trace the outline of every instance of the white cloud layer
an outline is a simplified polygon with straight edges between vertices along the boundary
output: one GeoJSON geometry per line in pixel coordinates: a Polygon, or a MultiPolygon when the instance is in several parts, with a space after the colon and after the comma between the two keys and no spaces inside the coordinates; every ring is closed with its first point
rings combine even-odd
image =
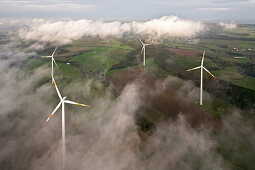
{"type": "Polygon", "coordinates": [[[219,25],[220,26],[224,28],[225,29],[236,29],[237,27],[237,25],[235,23],[231,22],[230,23],[220,22],[219,25]]]}
{"type": "Polygon", "coordinates": [[[152,38],[157,40],[161,38],[170,37],[193,37],[204,30],[205,26],[200,22],[198,22],[190,20],[186,20],[179,18],[175,16],[165,16],[158,19],[153,19],[146,22],[132,22],[132,29],[133,33],[144,36],[148,35],[152,38]]]}
{"type": "Polygon", "coordinates": [[[59,44],[67,44],[79,39],[83,37],[98,37],[102,38],[109,37],[122,37],[126,33],[133,33],[140,36],[145,36],[152,40],[159,40],[160,38],[173,37],[193,37],[204,30],[205,27],[203,23],[195,21],[181,19],[175,16],[166,16],[158,19],[154,19],[146,21],[140,22],[135,21],[131,22],[123,23],[118,21],[108,22],[101,21],[95,20],[82,19],[78,20],[65,20],[59,21],[39,19],[32,20],[32,22],[29,27],[25,28],[19,30],[19,35],[22,39],[27,40],[37,41],[44,42],[55,42],[59,44]]]}

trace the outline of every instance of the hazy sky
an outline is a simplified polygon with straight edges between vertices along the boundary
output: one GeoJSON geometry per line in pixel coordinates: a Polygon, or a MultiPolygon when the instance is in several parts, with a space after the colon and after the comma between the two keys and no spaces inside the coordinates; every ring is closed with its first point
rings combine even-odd
{"type": "Polygon", "coordinates": [[[0,17],[55,17],[84,18],[97,19],[95,18],[106,19],[146,19],[169,15],[176,15],[180,17],[191,19],[196,19],[212,21],[247,21],[255,23],[255,0],[84,0],[41,0],[0,0],[0,17]]]}

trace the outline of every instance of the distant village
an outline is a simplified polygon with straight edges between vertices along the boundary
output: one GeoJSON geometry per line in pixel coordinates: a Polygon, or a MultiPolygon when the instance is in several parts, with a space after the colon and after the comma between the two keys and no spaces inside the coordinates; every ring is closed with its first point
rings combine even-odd
{"type": "Polygon", "coordinates": [[[243,49],[236,48],[232,48],[232,51],[240,51],[247,52],[245,51],[251,52],[255,50],[253,48],[243,49]]]}

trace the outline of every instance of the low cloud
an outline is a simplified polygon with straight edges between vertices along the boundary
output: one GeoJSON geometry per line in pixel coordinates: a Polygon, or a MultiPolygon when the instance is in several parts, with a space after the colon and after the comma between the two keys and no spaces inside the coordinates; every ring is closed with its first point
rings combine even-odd
{"type": "Polygon", "coordinates": [[[171,37],[190,38],[195,36],[205,30],[205,26],[200,22],[189,20],[182,19],[175,16],[165,16],[158,19],[154,19],[144,22],[135,22],[137,21],[132,22],[133,33],[143,36],[149,36],[150,39],[156,41],[154,40],[158,40],[161,38],[171,37]]]}
{"type": "Polygon", "coordinates": [[[42,42],[55,42],[59,44],[67,44],[79,39],[83,37],[98,37],[102,38],[109,37],[115,37],[119,38],[126,34],[130,34],[130,33],[145,37],[148,37],[149,40],[159,40],[160,38],[173,37],[190,38],[195,36],[199,33],[203,31],[205,27],[203,23],[195,21],[182,19],[175,16],[166,16],[158,19],[154,19],[146,21],[136,21],[124,23],[119,21],[107,22],[96,20],[80,19],[82,20],[65,20],[59,21],[39,19],[35,19],[30,23],[28,27],[20,29],[19,34],[20,37],[25,40],[39,41],[42,42]]]}
{"type": "Polygon", "coordinates": [[[254,169],[255,167],[254,163],[255,159],[253,155],[254,155],[255,151],[255,132],[254,121],[247,117],[241,115],[238,111],[234,111],[231,115],[226,116],[222,121],[222,128],[220,132],[219,133],[217,141],[218,141],[219,149],[220,152],[226,155],[226,159],[230,160],[233,164],[233,169],[245,167],[247,169],[254,169]]]}
{"type": "Polygon", "coordinates": [[[223,22],[220,22],[218,25],[227,30],[236,29],[237,27],[237,25],[235,23],[231,22],[227,23],[223,22]]]}
{"type": "Polygon", "coordinates": [[[188,125],[184,116],[179,115],[178,119],[174,122],[162,123],[157,127],[157,129],[145,145],[145,151],[143,156],[145,159],[145,169],[208,169],[226,169],[224,162],[220,155],[215,152],[216,142],[210,138],[210,130],[206,129],[194,130],[188,125]],[[157,164],[154,162],[161,161],[157,164]]]}
{"type": "Polygon", "coordinates": [[[19,32],[20,37],[26,40],[29,40],[45,42],[55,42],[59,44],[67,44],[73,42],[71,41],[77,40],[83,37],[97,37],[104,38],[109,36],[116,37],[120,37],[126,32],[130,32],[130,25],[116,21],[114,22],[110,22],[106,23],[102,21],[96,21],[84,19],[78,20],[59,21],[55,21],[39,19],[36,19],[32,21],[33,24],[27,29],[21,29],[19,32]]]}
{"type": "Polygon", "coordinates": [[[26,52],[19,47],[21,45],[15,42],[13,43],[14,42],[10,43],[9,43],[4,46],[0,47],[0,72],[7,70],[10,67],[15,65],[19,65],[24,61],[30,57],[34,56],[37,54],[34,52],[29,52],[31,53],[26,52]]]}
{"type": "MultiPolygon", "coordinates": [[[[196,87],[193,81],[189,80],[184,80],[180,78],[172,76],[169,76],[163,81],[167,84],[173,87],[178,87],[177,90],[178,94],[183,97],[183,98],[188,99],[192,101],[198,102],[200,100],[199,96],[200,98],[200,87],[196,87]]],[[[203,91],[203,101],[206,103],[210,103],[211,99],[211,97],[209,93],[205,91],[203,91]]]]}

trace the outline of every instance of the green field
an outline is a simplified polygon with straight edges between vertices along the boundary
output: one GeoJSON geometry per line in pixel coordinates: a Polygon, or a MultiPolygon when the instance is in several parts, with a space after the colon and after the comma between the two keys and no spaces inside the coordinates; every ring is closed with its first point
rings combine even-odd
{"type": "Polygon", "coordinates": [[[246,77],[242,78],[244,79],[238,80],[232,80],[231,82],[236,85],[250,89],[254,90],[255,92],[255,78],[248,76],[246,77]]]}
{"type": "Polygon", "coordinates": [[[65,63],[59,63],[57,67],[55,67],[55,74],[61,74],[67,77],[72,78],[81,78],[82,75],[80,69],[72,65],[69,65],[65,63]]]}
{"type": "Polygon", "coordinates": [[[80,65],[83,70],[83,71],[88,72],[92,72],[90,71],[97,72],[104,71],[105,69],[109,68],[113,65],[118,63],[119,61],[111,57],[106,56],[105,52],[109,49],[105,47],[95,47],[91,52],[85,53],[81,55],[76,56],[71,59],[71,61],[76,62],[80,65]]]}
{"type": "Polygon", "coordinates": [[[244,78],[244,76],[239,73],[238,72],[238,66],[229,66],[227,67],[226,67],[222,69],[215,71],[214,72],[215,76],[220,79],[227,81],[234,80],[239,80],[244,78]]]}

